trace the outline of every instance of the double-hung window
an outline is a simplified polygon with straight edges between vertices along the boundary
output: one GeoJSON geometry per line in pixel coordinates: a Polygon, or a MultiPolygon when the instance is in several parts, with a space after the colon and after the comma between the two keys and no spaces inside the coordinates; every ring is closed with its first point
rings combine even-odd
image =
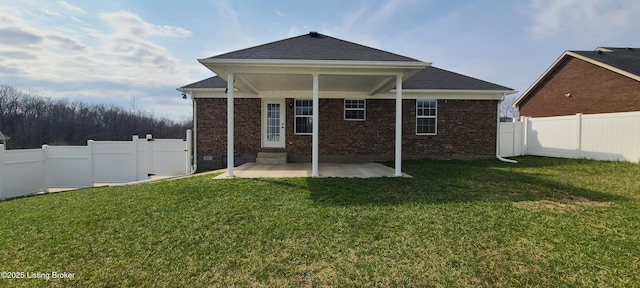
{"type": "Polygon", "coordinates": [[[366,100],[349,100],[345,99],[344,104],[344,120],[365,120],[366,116],[366,100]]]}
{"type": "Polygon", "coordinates": [[[416,100],[416,134],[421,135],[432,135],[436,134],[437,128],[437,100],[416,100]]]}
{"type": "Polygon", "coordinates": [[[312,124],[313,114],[313,100],[301,100],[295,99],[295,134],[299,134],[304,135],[312,134],[312,130],[313,126],[312,124]]]}

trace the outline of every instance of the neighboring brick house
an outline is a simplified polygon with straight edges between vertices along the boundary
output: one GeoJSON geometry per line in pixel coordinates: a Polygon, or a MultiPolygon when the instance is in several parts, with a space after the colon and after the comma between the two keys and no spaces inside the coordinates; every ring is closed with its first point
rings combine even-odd
{"type": "Polygon", "coordinates": [[[307,34],[199,60],[204,65],[218,75],[177,89],[193,98],[196,145],[194,152],[199,170],[237,165],[239,161],[255,161],[258,153],[268,151],[287,153],[288,162],[312,162],[312,176],[317,176],[317,162],[362,162],[395,160],[396,175],[400,175],[401,159],[434,158],[488,158],[496,156],[497,119],[498,106],[504,95],[515,93],[512,89],[434,67],[421,61],[312,32],[307,34]],[[228,131],[233,129],[233,137],[228,138],[228,131]],[[226,117],[233,110],[231,121],[226,117]]]}
{"type": "Polygon", "coordinates": [[[640,111],[640,48],[612,48],[600,47],[593,51],[565,51],[538,79],[533,85],[524,92],[514,105],[519,108],[520,116],[538,117],[585,114],[640,111]]]}

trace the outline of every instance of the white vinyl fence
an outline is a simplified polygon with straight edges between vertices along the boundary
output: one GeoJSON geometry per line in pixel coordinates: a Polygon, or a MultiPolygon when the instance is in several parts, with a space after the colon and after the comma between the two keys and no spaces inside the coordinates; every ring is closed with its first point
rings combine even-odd
{"type": "Polygon", "coordinates": [[[525,155],[531,155],[566,158],[581,158],[599,160],[640,162],[640,112],[626,112],[622,113],[589,114],[587,115],[579,114],[567,116],[532,118],[522,117],[521,121],[500,124],[500,156],[507,157],[525,155]]]}
{"type": "Polygon", "coordinates": [[[52,188],[75,188],[90,187],[97,183],[122,183],[145,180],[155,175],[160,176],[179,176],[191,173],[191,131],[187,131],[187,141],[180,139],[153,139],[149,134],[143,140],[134,135],[132,141],[97,141],[89,140],[86,146],[49,146],[45,145],[40,149],[10,150],[4,150],[4,145],[0,144],[0,200],[27,195],[48,190],[52,188]]]}

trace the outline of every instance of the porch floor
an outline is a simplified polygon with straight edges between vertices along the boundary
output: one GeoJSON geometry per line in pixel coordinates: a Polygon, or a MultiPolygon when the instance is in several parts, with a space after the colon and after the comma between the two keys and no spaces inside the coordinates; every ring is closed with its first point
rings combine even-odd
{"type": "MultiPolygon", "coordinates": [[[[300,177],[311,177],[311,163],[297,163],[275,164],[258,164],[253,162],[249,162],[234,168],[234,176],[241,178],[277,178],[300,177]]],[[[378,163],[319,163],[319,177],[359,178],[390,177],[394,177],[394,168],[389,167],[378,163]]],[[[228,179],[226,172],[213,179],[228,179]]],[[[411,176],[403,172],[403,177],[411,177],[411,176]]]]}

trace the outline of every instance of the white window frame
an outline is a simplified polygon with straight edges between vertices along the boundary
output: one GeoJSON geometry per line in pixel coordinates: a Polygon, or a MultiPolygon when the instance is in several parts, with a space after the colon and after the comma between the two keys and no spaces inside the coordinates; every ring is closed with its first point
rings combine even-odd
{"type": "Polygon", "coordinates": [[[311,131],[309,132],[299,133],[297,129],[297,119],[300,118],[309,118],[313,119],[313,100],[309,99],[294,99],[294,134],[299,135],[312,135],[313,133],[313,127],[311,127],[311,131]],[[307,107],[311,108],[311,112],[312,111],[310,115],[298,115],[298,101],[309,101],[309,106],[307,107]]]}
{"type": "Polygon", "coordinates": [[[365,121],[366,119],[366,99],[344,99],[344,111],[343,116],[344,120],[349,121],[365,121]],[[363,111],[363,117],[362,119],[356,118],[347,118],[347,111],[363,111]],[[362,101],[362,108],[359,108],[347,107],[347,102],[349,101],[362,101]]]}
{"type": "Polygon", "coordinates": [[[437,135],[438,126],[437,123],[437,113],[438,115],[437,108],[437,100],[433,99],[416,99],[416,105],[415,103],[416,113],[416,135],[437,135]],[[418,130],[418,119],[434,119],[434,132],[430,133],[419,133],[418,130]],[[432,109],[430,108],[419,108],[418,102],[433,102],[434,104],[433,108],[434,110],[434,115],[419,115],[418,110],[421,109],[432,109]]]}

